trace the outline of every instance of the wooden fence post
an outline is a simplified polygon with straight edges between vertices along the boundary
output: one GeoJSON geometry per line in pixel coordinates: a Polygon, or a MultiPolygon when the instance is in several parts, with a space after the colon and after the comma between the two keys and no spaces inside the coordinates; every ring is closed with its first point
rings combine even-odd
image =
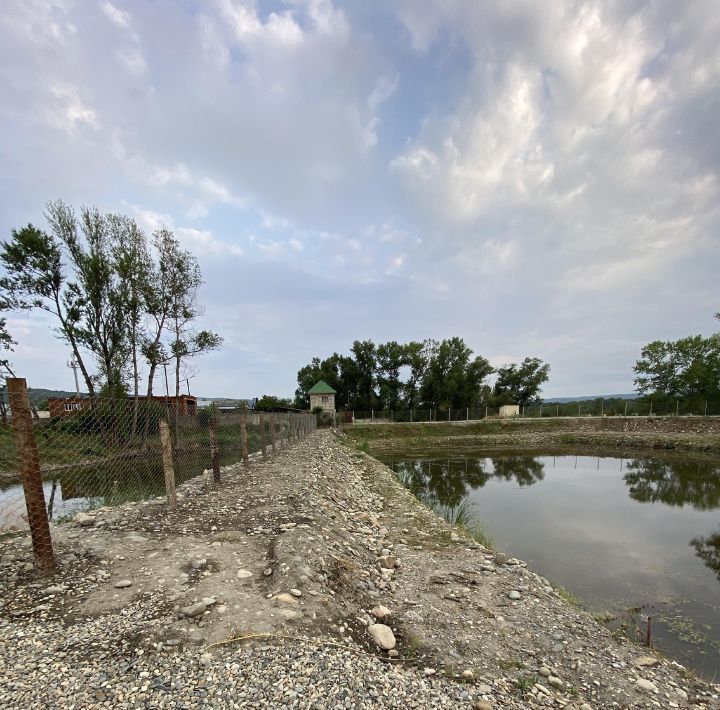
{"type": "Polygon", "coordinates": [[[55,561],[40,471],[40,465],[36,442],[34,437],[31,408],[28,396],[26,380],[22,378],[6,378],[15,440],[15,451],[20,471],[24,493],[35,561],[38,568],[45,572],[52,572],[55,568],[55,561]]]}
{"type": "Polygon", "coordinates": [[[271,440],[271,445],[273,453],[275,453],[277,449],[276,448],[276,430],[275,432],[276,424],[275,414],[274,412],[270,414],[271,420],[270,424],[271,440]]]}
{"type": "Polygon", "coordinates": [[[259,417],[260,428],[261,442],[261,447],[262,457],[265,458],[267,457],[266,446],[266,438],[265,421],[264,412],[260,410],[259,417]]]}
{"type": "Polygon", "coordinates": [[[166,492],[168,504],[170,508],[175,508],[177,503],[177,497],[175,487],[175,479],[172,455],[171,437],[168,422],[164,419],[160,419],[158,423],[161,443],[163,464],[166,492]]]}
{"type": "Polygon", "coordinates": [[[215,484],[220,483],[221,479],[218,444],[217,439],[217,422],[214,416],[211,415],[209,425],[210,449],[213,473],[213,477],[215,484]]]}
{"type": "Polygon", "coordinates": [[[249,467],[248,439],[247,430],[247,424],[246,409],[244,406],[241,410],[241,422],[240,420],[241,435],[242,451],[243,463],[245,467],[249,467]]]}

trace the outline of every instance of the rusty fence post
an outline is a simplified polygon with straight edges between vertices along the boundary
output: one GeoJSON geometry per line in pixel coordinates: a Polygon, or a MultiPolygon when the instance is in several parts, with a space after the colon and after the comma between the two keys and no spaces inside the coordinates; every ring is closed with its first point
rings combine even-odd
{"type": "Polygon", "coordinates": [[[260,410],[259,417],[261,444],[262,457],[265,458],[267,457],[266,446],[267,446],[266,437],[266,430],[264,412],[260,410]]]}
{"type": "Polygon", "coordinates": [[[35,561],[38,568],[46,573],[55,570],[55,561],[40,471],[40,464],[36,442],[34,437],[31,408],[28,396],[26,380],[22,378],[7,378],[7,385],[14,432],[16,455],[18,461],[23,487],[35,561]]]}
{"type": "Polygon", "coordinates": [[[168,504],[171,508],[175,508],[177,503],[177,499],[175,487],[175,479],[172,452],[171,437],[168,422],[164,419],[159,419],[159,429],[162,451],[162,457],[166,491],[168,504]]]}
{"type": "Polygon", "coordinates": [[[240,421],[241,435],[242,453],[243,463],[245,467],[249,467],[248,437],[247,432],[247,424],[246,409],[244,406],[241,410],[241,419],[240,421]]]}
{"type": "Polygon", "coordinates": [[[219,451],[217,437],[217,420],[212,414],[209,421],[209,428],[210,450],[213,473],[213,477],[215,484],[220,483],[221,479],[219,456],[219,451]]]}
{"type": "Polygon", "coordinates": [[[271,441],[271,445],[273,453],[275,453],[277,449],[276,446],[276,419],[274,411],[270,416],[270,425],[271,441]]]}

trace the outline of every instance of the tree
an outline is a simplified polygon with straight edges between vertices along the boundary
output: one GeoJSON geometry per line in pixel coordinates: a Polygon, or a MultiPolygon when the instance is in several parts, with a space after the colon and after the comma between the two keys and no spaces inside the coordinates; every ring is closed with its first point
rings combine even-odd
{"type": "Polygon", "coordinates": [[[277,411],[283,409],[292,408],[292,403],[290,399],[267,395],[263,395],[261,398],[257,399],[255,406],[255,410],[266,411],[277,411]]]}
{"type": "Polygon", "coordinates": [[[357,386],[356,395],[353,407],[358,410],[369,411],[375,407],[376,394],[374,390],[376,381],[377,359],[376,345],[370,340],[361,341],[355,340],[351,348],[357,373],[357,386]]]}
{"type": "Polygon", "coordinates": [[[407,348],[394,340],[377,346],[377,381],[379,389],[379,397],[384,409],[394,410],[398,408],[403,386],[400,375],[401,368],[408,364],[407,353],[407,348]]]}
{"type": "Polygon", "coordinates": [[[137,424],[139,396],[140,367],[139,358],[144,335],[143,330],[146,313],[146,297],[150,286],[147,282],[151,272],[151,262],[145,234],[134,221],[123,215],[109,215],[108,226],[113,236],[112,243],[112,255],[117,276],[124,287],[121,293],[122,309],[126,315],[127,337],[131,361],[134,404],[133,411],[133,432],[137,424]]]}
{"type": "Polygon", "coordinates": [[[426,343],[414,341],[412,341],[405,345],[405,353],[406,363],[409,369],[409,374],[407,379],[403,386],[404,402],[408,409],[413,409],[418,405],[419,389],[420,383],[427,367],[428,361],[426,343]]]}
{"type": "Polygon", "coordinates": [[[540,400],[541,386],[549,379],[550,365],[545,363],[541,359],[526,357],[519,365],[515,364],[507,365],[497,369],[498,376],[493,389],[493,394],[497,405],[513,403],[524,406],[540,400]]]}
{"type": "Polygon", "coordinates": [[[462,338],[454,337],[440,342],[428,341],[427,349],[429,354],[429,361],[425,371],[420,389],[420,397],[425,406],[444,410],[471,407],[476,408],[480,401],[482,383],[494,370],[484,357],[472,357],[473,351],[467,346],[462,338]]]}
{"type": "Polygon", "coordinates": [[[674,341],[653,341],[641,349],[641,357],[634,366],[636,391],[644,395],[648,395],[684,398],[699,397],[706,399],[714,399],[720,397],[720,334],[714,334],[705,339],[702,335],[691,336],[674,341]]]}
{"type": "Polygon", "coordinates": [[[90,395],[94,397],[95,391],[92,377],[80,350],[80,326],[82,299],[77,284],[68,283],[64,269],[62,247],[58,238],[29,224],[18,230],[12,230],[10,241],[3,243],[0,249],[0,259],[6,272],[0,284],[12,308],[17,309],[39,308],[55,316],[59,324],[57,334],[70,345],[90,395]]]}
{"type": "Polygon", "coordinates": [[[184,362],[191,358],[216,349],[222,344],[222,338],[217,334],[207,330],[196,331],[195,322],[202,313],[198,300],[198,293],[202,280],[198,261],[190,252],[180,249],[176,242],[169,247],[164,299],[167,299],[168,308],[165,326],[170,334],[171,340],[169,346],[171,357],[174,363],[175,396],[180,397],[181,368],[184,362]]]}

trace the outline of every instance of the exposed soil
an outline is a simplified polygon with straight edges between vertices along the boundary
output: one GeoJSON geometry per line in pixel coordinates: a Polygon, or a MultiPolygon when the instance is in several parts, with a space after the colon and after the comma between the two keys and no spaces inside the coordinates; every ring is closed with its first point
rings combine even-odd
{"type": "MultiPolygon", "coordinates": [[[[439,707],[436,697],[444,697],[443,707],[688,708],[720,708],[719,687],[698,680],[680,666],[613,635],[516,559],[504,561],[425,508],[397,482],[389,468],[354,447],[345,435],[323,431],[266,460],[254,458],[249,470],[237,465],[225,468],[219,486],[202,476],[180,486],[178,507],[173,511],[161,500],[102,509],[52,529],[61,566],[54,578],[38,578],[32,570],[28,538],[21,536],[0,540],[0,639],[13,657],[0,684],[0,698],[7,704],[8,688],[17,686],[16,668],[39,667],[33,654],[65,655],[61,664],[81,690],[101,659],[107,679],[97,693],[109,706],[144,707],[146,695],[138,705],[123,705],[144,683],[125,677],[139,661],[172,664],[172,654],[202,654],[220,679],[230,660],[220,655],[235,644],[211,645],[253,635],[243,643],[267,644],[269,638],[313,639],[327,651],[334,645],[381,659],[387,669],[428,690],[427,702],[417,693],[410,707],[439,707]],[[367,631],[381,604],[390,612],[381,621],[392,629],[396,643],[392,654],[378,648],[367,631]],[[51,642],[43,634],[49,623],[56,631],[51,642]]],[[[172,701],[175,685],[159,683],[142,690],[157,703],[172,701]]],[[[40,678],[34,682],[39,698],[52,689],[40,678]]],[[[320,707],[299,701],[286,707],[320,707]]]]}

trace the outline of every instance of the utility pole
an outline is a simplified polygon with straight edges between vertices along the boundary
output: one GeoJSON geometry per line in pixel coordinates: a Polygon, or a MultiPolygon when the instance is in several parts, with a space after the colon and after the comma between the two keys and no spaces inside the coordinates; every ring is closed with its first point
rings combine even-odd
{"type": "Polygon", "coordinates": [[[75,383],[76,394],[79,398],[80,392],[78,376],[77,370],[79,369],[79,365],[73,354],[70,359],[67,361],[66,365],[73,370],[75,383]]]}

